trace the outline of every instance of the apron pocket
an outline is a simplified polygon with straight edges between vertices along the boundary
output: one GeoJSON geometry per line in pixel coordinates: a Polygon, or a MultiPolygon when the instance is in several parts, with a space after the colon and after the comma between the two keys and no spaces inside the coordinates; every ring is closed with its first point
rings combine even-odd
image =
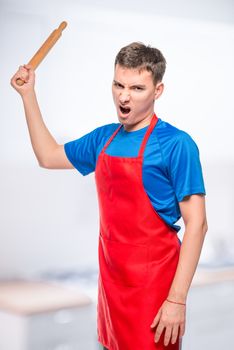
{"type": "Polygon", "coordinates": [[[100,271],[102,278],[108,281],[126,286],[133,287],[143,287],[146,283],[147,274],[148,268],[148,247],[143,245],[137,245],[125,243],[114,241],[104,238],[100,234],[99,239],[99,255],[100,271]]]}

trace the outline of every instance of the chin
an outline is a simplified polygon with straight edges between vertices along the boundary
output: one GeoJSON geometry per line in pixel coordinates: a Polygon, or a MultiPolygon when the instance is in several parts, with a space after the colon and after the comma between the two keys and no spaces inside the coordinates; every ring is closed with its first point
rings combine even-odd
{"type": "Polygon", "coordinates": [[[125,116],[123,115],[119,115],[118,113],[118,118],[121,122],[126,123],[130,121],[130,115],[125,116]]]}

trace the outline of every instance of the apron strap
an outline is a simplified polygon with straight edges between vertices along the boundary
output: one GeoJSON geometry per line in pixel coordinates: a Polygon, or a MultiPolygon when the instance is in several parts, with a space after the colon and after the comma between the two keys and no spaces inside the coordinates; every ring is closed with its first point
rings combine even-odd
{"type": "Polygon", "coordinates": [[[156,125],[158,121],[158,117],[154,114],[151,120],[149,127],[148,126],[147,131],[142,142],[139,152],[138,156],[140,157],[143,156],[146,145],[147,142],[151,133],[156,125]]]}
{"type": "Polygon", "coordinates": [[[118,132],[119,130],[122,126],[122,124],[120,125],[119,126],[114,132],[107,142],[106,143],[102,150],[103,154],[104,153],[106,149],[113,139],[118,132]]]}
{"type": "MultiPolygon", "coordinates": [[[[149,126],[143,140],[139,151],[138,156],[139,157],[143,156],[144,151],[149,137],[155,126],[157,124],[158,118],[155,113],[152,118],[149,126]]],[[[106,143],[102,150],[102,152],[105,152],[106,149],[118,132],[123,125],[122,123],[114,132],[107,142],[106,143]]]]}

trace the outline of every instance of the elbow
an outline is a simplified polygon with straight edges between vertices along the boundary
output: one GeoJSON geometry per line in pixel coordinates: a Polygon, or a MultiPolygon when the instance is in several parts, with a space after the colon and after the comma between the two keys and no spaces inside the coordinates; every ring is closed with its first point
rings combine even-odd
{"type": "Polygon", "coordinates": [[[38,159],[38,164],[41,168],[50,169],[50,165],[49,165],[48,161],[47,161],[43,159],[39,159],[38,157],[37,161],[38,159]]]}
{"type": "Polygon", "coordinates": [[[44,163],[40,162],[38,162],[39,167],[43,168],[47,168],[47,167],[44,163]]]}
{"type": "Polygon", "coordinates": [[[190,221],[185,224],[185,231],[188,232],[192,233],[193,232],[196,236],[199,233],[200,236],[204,238],[208,230],[208,227],[207,220],[205,219],[198,222],[198,220],[194,221],[190,221]]]}

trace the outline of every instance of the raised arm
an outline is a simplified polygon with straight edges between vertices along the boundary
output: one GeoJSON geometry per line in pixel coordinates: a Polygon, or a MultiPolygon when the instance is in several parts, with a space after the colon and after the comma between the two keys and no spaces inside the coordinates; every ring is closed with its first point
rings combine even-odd
{"type": "Polygon", "coordinates": [[[40,166],[44,168],[53,169],[72,169],[73,165],[69,161],[66,156],[63,145],[58,144],[47,128],[43,120],[38,103],[34,87],[35,85],[35,73],[29,65],[19,66],[19,69],[11,79],[11,84],[20,95],[22,99],[28,128],[32,146],[36,157],[40,166]],[[23,86],[18,86],[15,81],[20,78],[26,82],[23,86]]]}

